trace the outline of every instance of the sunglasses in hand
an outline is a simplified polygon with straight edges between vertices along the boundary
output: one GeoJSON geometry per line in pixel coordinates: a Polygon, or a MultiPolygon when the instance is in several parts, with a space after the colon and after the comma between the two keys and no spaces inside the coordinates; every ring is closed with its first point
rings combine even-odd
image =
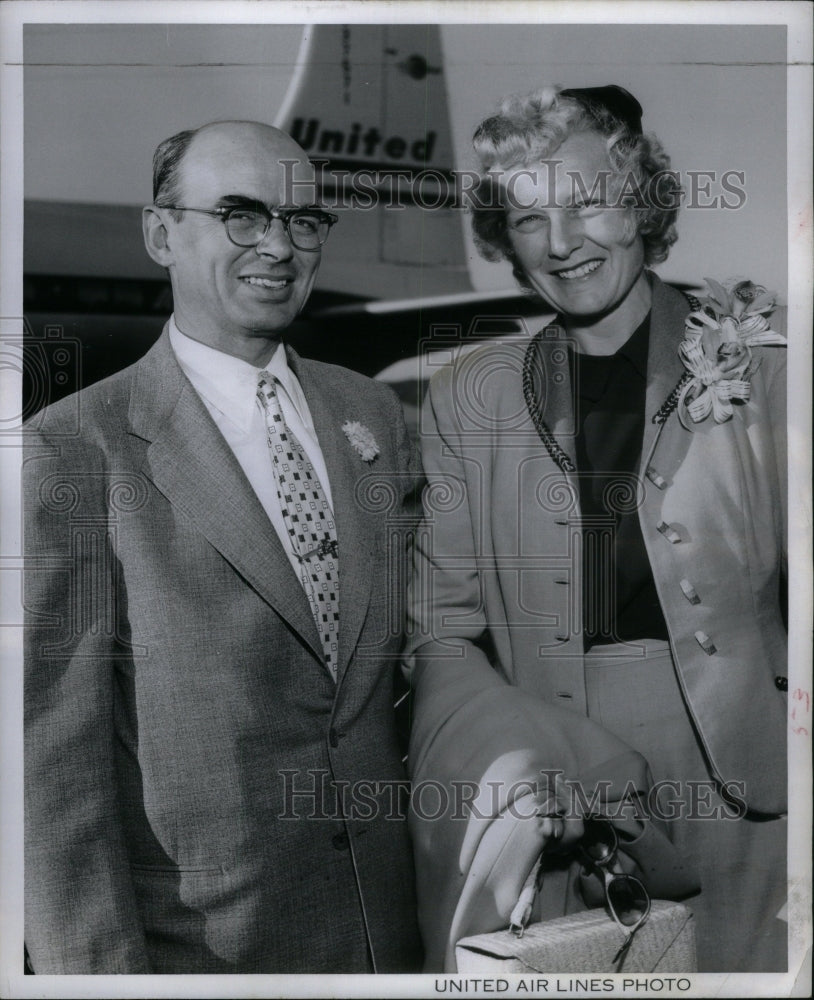
{"type": "Polygon", "coordinates": [[[612,870],[617,860],[618,850],[618,838],[614,826],[607,820],[596,818],[584,820],[584,835],[575,848],[583,867],[595,873],[603,880],[607,908],[612,918],[624,933],[625,939],[613,959],[614,964],[622,960],[627,953],[636,932],[647,920],[652,904],[647,890],[641,881],[633,876],[612,870]]]}

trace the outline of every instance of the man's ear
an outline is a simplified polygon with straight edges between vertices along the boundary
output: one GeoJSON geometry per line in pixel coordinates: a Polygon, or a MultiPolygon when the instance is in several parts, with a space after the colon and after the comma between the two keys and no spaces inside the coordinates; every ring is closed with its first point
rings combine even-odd
{"type": "Polygon", "coordinates": [[[148,253],[153,260],[164,268],[169,267],[174,261],[174,256],[169,245],[168,232],[160,213],[155,206],[145,206],[142,213],[142,224],[145,246],[148,253]]]}

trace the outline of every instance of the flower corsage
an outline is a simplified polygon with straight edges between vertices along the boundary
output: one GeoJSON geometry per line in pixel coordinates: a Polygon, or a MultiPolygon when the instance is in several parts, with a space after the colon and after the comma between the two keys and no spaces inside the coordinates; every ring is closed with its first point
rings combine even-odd
{"type": "Polygon", "coordinates": [[[371,431],[364,425],[356,421],[347,421],[341,426],[350,444],[364,461],[370,463],[378,456],[380,449],[371,431]]]}
{"type": "Polygon", "coordinates": [[[771,329],[768,318],[776,306],[776,294],[747,280],[731,279],[723,284],[706,277],[709,294],[687,318],[685,326],[685,338],[678,349],[687,371],[677,405],[679,419],[687,429],[691,429],[686,417],[696,423],[703,421],[711,412],[715,421],[720,424],[732,418],[733,411],[732,401],[747,402],[750,397],[750,381],[760,362],[752,353],[752,347],[766,345],[786,345],[786,338],[771,329]]]}

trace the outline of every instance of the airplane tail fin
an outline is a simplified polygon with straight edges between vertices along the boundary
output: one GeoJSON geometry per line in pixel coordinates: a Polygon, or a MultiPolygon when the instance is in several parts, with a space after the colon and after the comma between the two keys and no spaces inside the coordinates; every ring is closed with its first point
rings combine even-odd
{"type": "Polygon", "coordinates": [[[325,288],[341,287],[348,294],[400,299],[471,291],[463,232],[463,211],[454,205],[454,160],[440,32],[438,25],[379,25],[317,25],[305,27],[292,80],[274,123],[291,135],[321,167],[323,197],[332,209],[353,208],[342,214],[322,261],[319,285],[325,288]]]}
{"type": "Polygon", "coordinates": [[[433,25],[318,25],[305,27],[293,77],[274,124],[293,135],[311,157],[328,158],[333,166],[376,169],[432,169],[448,174],[453,168],[453,153],[439,29],[433,25]]]}

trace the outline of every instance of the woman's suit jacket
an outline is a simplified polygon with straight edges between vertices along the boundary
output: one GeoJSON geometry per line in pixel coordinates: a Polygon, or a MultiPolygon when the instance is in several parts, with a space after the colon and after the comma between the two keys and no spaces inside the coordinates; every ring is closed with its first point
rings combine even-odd
{"type": "Polygon", "coordinates": [[[307,598],[270,522],[231,451],[175,359],[166,334],[139,363],[31,418],[24,466],[27,564],[26,733],[26,938],[37,973],[149,973],[406,971],[418,960],[411,854],[398,792],[405,779],[393,719],[393,671],[400,644],[398,565],[404,501],[417,476],[398,402],[389,390],[353,372],[288,355],[305,393],[329,471],[339,539],[341,580],[338,683],[329,678],[307,598]],[[368,466],[340,430],[346,420],[358,420],[373,432],[381,454],[368,466]],[[333,803],[332,780],[345,789],[343,802],[333,803]]]}
{"type": "MultiPolygon", "coordinates": [[[[644,436],[639,475],[607,502],[636,507],[665,618],[682,690],[716,779],[745,784],[733,789],[754,810],[776,815],[786,810],[786,705],[781,689],[786,675],[786,639],[779,602],[781,562],[785,551],[785,349],[756,348],[761,357],[748,404],[736,405],[732,420],[718,425],[710,418],[686,431],[674,410],[662,427],[651,421],[685,371],[678,352],[689,307],[684,297],[654,277],[644,436]]],[[[425,519],[419,535],[409,617],[414,682],[420,686],[422,670],[442,670],[449,658],[488,662],[510,683],[585,714],[586,708],[580,602],[582,564],[577,481],[554,463],[531,423],[521,387],[525,341],[499,342],[466,355],[434,376],[422,415],[423,458],[429,486],[425,496],[425,519]]],[[[561,329],[546,330],[532,370],[536,398],[557,441],[575,464],[569,365],[561,329]]]]}

